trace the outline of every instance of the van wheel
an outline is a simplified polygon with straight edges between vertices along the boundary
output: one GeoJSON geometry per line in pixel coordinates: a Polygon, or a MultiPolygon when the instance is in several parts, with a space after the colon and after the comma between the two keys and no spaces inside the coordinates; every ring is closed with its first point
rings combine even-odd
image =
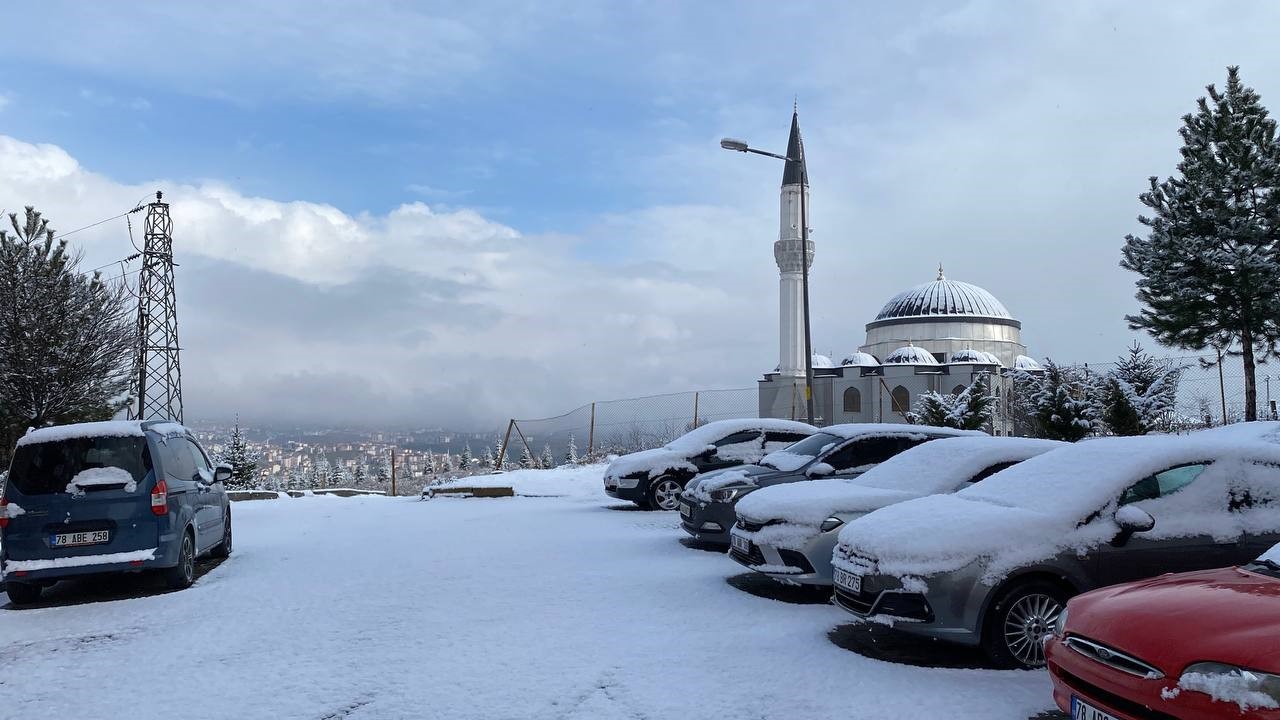
{"type": "Polygon", "coordinates": [[[10,581],[4,582],[4,588],[11,602],[15,605],[28,605],[38,602],[41,596],[42,588],[38,585],[10,581]]]}
{"type": "Polygon", "coordinates": [[[184,589],[191,586],[194,581],[194,572],[195,556],[194,543],[190,532],[184,533],[177,565],[164,571],[164,578],[167,586],[172,589],[184,589]]]}
{"type": "Polygon", "coordinates": [[[1050,633],[1070,594],[1060,586],[1044,580],[1032,580],[1014,584],[989,610],[984,627],[982,642],[983,648],[992,661],[1003,667],[1030,669],[1041,667],[1045,664],[1043,637],[1050,633]]]}
{"type": "Polygon", "coordinates": [[[677,480],[668,476],[664,476],[657,479],[651,483],[648,494],[649,508],[653,510],[672,511],[677,509],[679,505],[679,498],[684,486],[677,480]]]}
{"type": "Polygon", "coordinates": [[[232,528],[230,510],[227,510],[224,526],[224,540],[211,551],[211,556],[217,558],[226,558],[232,553],[232,528]]]}

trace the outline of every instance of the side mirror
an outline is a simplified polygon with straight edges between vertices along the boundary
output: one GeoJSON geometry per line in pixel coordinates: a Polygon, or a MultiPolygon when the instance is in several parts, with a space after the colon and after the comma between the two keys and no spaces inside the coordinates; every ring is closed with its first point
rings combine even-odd
{"type": "Polygon", "coordinates": [[[225,463],[221,463],[214,469],[213,480],[214,483],[224,483],[232,478],[232,468],[230,464],[225,463]]]}
{"type": "Polygon", "coordinates": [[[1151,530],[1155,525],[1155,519],[1147,512],[1131,505],[1127,505],[1120,508],[1114,515],[1114,519],[1120,530],[1119,534],[1112,540],[1111,544],[1116,547],[1124,546],[1134,534],[1151,530]]]}
{"type": "Polygon", "coordinates": [[[805,475],[810,478],[816,478],[828,476],[835,472],[835,468],[829,464],[824,462],[819,462],[812,465],[806,470],[805,475]]]}

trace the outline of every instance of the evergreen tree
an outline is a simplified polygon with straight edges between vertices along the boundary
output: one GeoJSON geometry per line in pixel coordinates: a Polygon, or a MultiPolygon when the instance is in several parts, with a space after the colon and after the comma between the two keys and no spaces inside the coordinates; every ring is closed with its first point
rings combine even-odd
{"type": "Polygon", "coordinates": [[[376,489],[383,489],[390,483],[390,476],[389,469],[385,461],[382,457],[378,457],[373,464],[371,480],[376,489]]]}
{"type": "Polygon", "coordinates": [[[328,487],[333,487],[337,488],[346,486],[346,473],[341,463],[336,460],[330,464],[327,482],[328,487]]]}
{"type": "Polygon", "coordinates": [[[1229,67],[1225,92],[1208,85],[1208,98],[1199,98],[1197,112],[1183,117],[1181,159],[1177,166],[1178,176],[1159,182],[1155,176],[1139,200],[1153,212],[1152,217],[1140,216],[1138,221],[1149,229],[1145,237],[1126,236],[1121,267],[1138,273],[1139,314],[1126,316],[1131,328],[1146,330],[1161,344],[1200,351],[1211,348],[1242,357],[1244,372],[1245,420],[1255,420],[1257,400],[1255,364],[1275,355],[1280,337],[1280,148],[1275,120],[1269,117],[1256,92],[1241,83],[1237,67],[1229,67]]]}
{"type": "Polygon", "coordinates": [[[358,488],[364,487],[367,481],[367,471],[363,459],[357,461],[352,469],[351,478],[352,486],[358,488]]]}
{"type": "Polygon", "coordinates": [[[522,443],[522,450],[519,462],[520,467],[525,468],[534,468],[538,467],[538,462],[537,458],[533,456],[527,444],[522,443]]]}
{"type": "Polygon", "coordinates": [[[57,240],[47,220],[29,206],[21,223],[16,213],[8,214],[13,234],[0,229],[0,467],[7,467],[14,443],[30,427],[108,419],[128,403],[129,370],[134,354],[135,329],[126,286],[109,284],[96,272],[85,276],[79,272],[80,254],[69,249],[65,240],[57,240]]]}
{"type": "Polygon", "coordinates": [[[258,474],[258,457],[248,448],[237,422],[230,439],[225,449],[215,455],[214,460],[215,464],[227,463],[231,466],[232,477],[226,484],[228,490],[247,490],[257,488],[258,474]]]}
{"type": "Polygon", "coordinates": [[[542,452],[539,458],[539,465],[541,468],[548,469],[555,467],[555,460],[551,448],[549,444],[545,444],[542,452]]]}
{"type": "Polygon", "coordinates": [[[996,398],[990,393],[988,376],[984,373],[977,376],[972,384],[958,394],[943,394],[935,392],[929,392],[920,396],[918,410],[907,413],[907,418],[910,423],[970,430],[978,430],[986,427],[992,418],[996,398]]]}
{"type": "Polygon", "coordinates": [[[321,455],[320,459],[313,462],[308,478],[308,489],[316,489],[325,487],[329,471],[329,463],[325,457],[321,455]]]}
{"type": "Polygon", "coordinates": [[[1046,360],[1039,390],[1032,396],[1039,437],[1074,442],[1083,438],[1094,430],[1097,418],[1094,399],[1091,395],[1091,386],[1077,371],[1057,365],[1051,360],[1046,360]]]}
{"type": "Polygon", "coordinates": [[[484,469],[492,469],[494,466],[495,458],[493,449],[486,447],[480,459],[480,467],[484,469]]]}
{"type": "Polygon", "coordinates": [[[441,463],[441,468],[442,472],[447,473],[451,472],[454,469],[453,458],[447,451],[442,454],[441,463]]]}
{"type": "Polygon", "coordinates": [[[571,432],[568,437],[568,444],[565,457],[566,464],[577,465],[580,461],[574,435],[571,432]]]}
{"type": "Polygon", "coordinates": [[[497,469],[505,468],[509,463],[509,459],[505,451],[503,443],[503,439],[500,434],[496,439],[493,449],[494,461],[493,467],[497,469]]]}
{"type": "Polygon", "coordinates": [[[465,472],[473,471],[475,459],[473,453],[468,442],[459,457],[459,468],[465,472]]]}
{"type": "Polygon", "coordinates": [[[1104,381],[1101,393],[1102,403],[1100,414],[1108,429],[1115,435],[1140,435],[1168,427],[1174,409],[1182,370],[1149,355],[1136,342],[1129,348],[1128,355],[1120,359],[1104,381]]]}

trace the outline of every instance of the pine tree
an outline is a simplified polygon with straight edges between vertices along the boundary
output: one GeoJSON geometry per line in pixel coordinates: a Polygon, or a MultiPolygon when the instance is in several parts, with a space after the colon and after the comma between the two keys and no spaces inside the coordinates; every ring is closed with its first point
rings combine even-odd
{"type": "Polygon", "coordinates": [[[525,468],[535,468],[538,466],[538,462],[537,458],[533,456],[527,444],[522,443],[522,450],[519,462],[520,467],[525,468]]]}
{"type": "Polygon", "coordinates": [[[441,469],[443,473],[449,473],[454,469],[453,458],[447,451],[442,454],[441,463],[441,469]]]}
{"type": "Polygon", "coordinates": [[[1197,112],[1183,116],[1181,159],[1177,166],[1178,175],[1161,182],[1154,176],[1140,200],[1154,215],[1138,219],[1149,231],[1145,237],[1126,236],[1121,267],[1138,273],[1139,314],[1126,316],[1131,328],[1146,330],[1161,344],[1200,351],[1211,348],[1242,357],[1244,372],[1245,420],[1256,420],[1257,399],[1255,365],[1275,355],[1280,337],[1280,143],[1275,120],[1269,117],[1256,92],[1241,83],[1237,67],[1229,67],[1225,92],[1208,85],[1208,98],[1199,98],[1197,112]]]}
{"type": "Polygon", "coordinates": [[[550,469],[555,467],[555,462],[553,453],[549,444],[545,444],[542,452],[539,458],[539,467],[546,469],[550,469]]]}
{"type": "Polygon", "coordinates": [[[323,488],[327,480],[329,469],[329,463],[325,457],[321,455],[320,459],[313,462],[308,478],[308,489],[314,489],[323,488]]]}
{"type": "Polygon", "coordinates": [[[335,460],[330,465],[327,481],[328,487],[340,488],[345,486],[346,473],[340,462],[335,460]]]}
{"type": "Polygon", "coordinates": [[[367,481],[367,471],[363,460],[357,460],[352,469],[351,480],[352,486],[358,488],[364,487],[367,481]]]}
{"type": "Polygon", "coordinates": [[[30,427],[108,419],[128,403],[129,371],[136,335],[127,288],[109,284],[96,272],[87,275],[79,273],[80,254],[70,249],[65,240],[55,240],[55,232],[36,210],[28,206],[21,224],[16,213],[8,214],[13,234],[0,229],[0,467],[7,467],[14,442],[30,427]]]}
{"type": "Polygon", "coordinates": [[[1036,410],[1036,419],[1040,437],[1076,442],[1094,431],[1097,418],[1094,399],[1091,394],[1092,387],[1078,372],[1058,365],[1051,360],[1046,360],[1039,391],[1031,398],[1036,410]]]}
{"type": "Polygon", "coordinates": [[[459,468],[465,472],[470,472],[475,469],[473,467],[475,460],[473,453],[468,442],[459,457],[459,468]]]}
{"type": "Polygon", "coordinates": [[[565,457],[566,464],[577,465],[580,461],[574,435],[571,432],[568,437],[568,444],[565,457]]]}
{"type": "Polygon", "coordinates": [[[385,461],[380,457],[375,460],[372,470],[371,480],[376,489],[383,489],[389,484],[390,478],[389,469],[385,461]]]}
{"type": "Polygon", "coordinates": [[[1101,417],[1108,428],[1114,435],[1140,435],[1168,427],[1174,409],[1182,368],[1170,367],[1168,362],[1149,356],[1136,341],[1104,380],[1101,395],[1101,417]]]}
{"type": "Polygon", "coordinates": [[[919,397],[918,410],[907,413],[907,418],[910,423],[969,430],[978,430],[984,428],[991,421],[994,409],[995,397],[990,393],[988,376],[984,373],[977,376],[972,384],[957,394],[943,394],[935,392],[928,392],[919,397]]]}
{"type": "Polygon", "coordinates": [[[505,450],[502,437],[500,434],[496,439],[493,449],[494,461],[494,469],[501,469],[506,468],[509,463],[509,458],[505,450]]]}
{"type": "Polygon", "coordinates": [[[480,467],[486,469],[493,469],[495,460],[494,452],[491,448],[486,447],[480,459],[480,467]]]}
{"type": "Polygon", "coordinates": [[[249,450],[237,422],[226,448],[215,455],[214,460],[215,464],[227,463],[231,466],[231,480],[226,483],[228,490],[243,490],[254,489],[258,483],[258,456],[249,450]]]}

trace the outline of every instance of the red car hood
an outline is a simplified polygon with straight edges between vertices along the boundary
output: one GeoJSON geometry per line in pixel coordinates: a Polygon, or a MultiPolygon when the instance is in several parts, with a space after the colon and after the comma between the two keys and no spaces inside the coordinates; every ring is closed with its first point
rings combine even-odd
{"type": "Polygon", "coordinates": [[[1176,677],[1186,665],[1198,661],[1217,661],[1280,674],[1280,648],[1275,639],[1280,636],[1280,580],[1233,567],[1198,572],[1166,575],[1148,580],[1100,589],[1071,600],[1066,631],[1115,647],[1161,668],[1169,676],[1176,677]]]}

